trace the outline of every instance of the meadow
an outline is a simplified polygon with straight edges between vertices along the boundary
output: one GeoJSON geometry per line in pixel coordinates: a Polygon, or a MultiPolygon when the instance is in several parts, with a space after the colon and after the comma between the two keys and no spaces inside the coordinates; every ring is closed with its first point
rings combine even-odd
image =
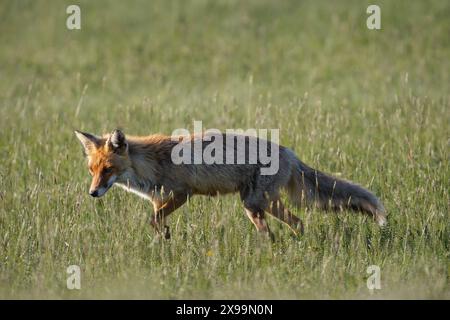
{"type": "Polygon", "coordinates": [[[381,31],[366,28],[366,7],[374,1],[271,1],[267,0],[121,1],[6,1],[0,1],[0,299],[21,298],[268,299],[370,299],[391,298],[450,299],[449,233],[450,3],[445,0],[417,1],[375,1],[381,8],[381,31]],[[381,229],[367,217],[353,212],[325,213],[317,210],[292,209],[305,223],[305,235],[297,237],[272,218],[268,221],[277,241],[263,241],[245,215],[238,196],[195,197],[170,216],[172,240],[158,242],[150,225],[151,203],[115,187],[99,200],[88,196],[90,178],[74,128],[98,134],[118,128],[131,135],[170,134],[175,128],[192,128],[194,120],[202,121],[204,128],[280,128],[280,143],[293,149],[304,162],[318,169],[359,183],[379,195],[390,216],[388,226],[381,229]],[[81,30],[66,29],[66,6],[77,3],[81,9],[81,30]],[[81,290],[67,290],[67,266],[78,265],[81,269],[81,290]],[[367,289],[368,266],[379,265],[381,272],[381,290],[367,289]]]}

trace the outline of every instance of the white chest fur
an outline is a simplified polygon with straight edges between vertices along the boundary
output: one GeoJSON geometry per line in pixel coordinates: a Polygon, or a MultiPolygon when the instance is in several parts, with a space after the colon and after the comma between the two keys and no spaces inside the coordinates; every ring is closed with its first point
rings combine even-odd
{"type": "Polygon", "coordinates": [[[115,184],[121,187],[127,191],[136,194],[141,197],[148,200],[152,200],[153,189],[151,181],[144,179],[140,178],[132,172],[127,172],[122,175],[118,179],[115,184]]]}
{"type": "Polygon", "coordinates": [[[143,198],[148,200],[152,200],[152,198],[150,195],[150,193],[146,192],[143,191],[133,187],[133,186],[122,183],[116,183],[116,185],[117,185],[129,192],[133,193],[143,198]]]}

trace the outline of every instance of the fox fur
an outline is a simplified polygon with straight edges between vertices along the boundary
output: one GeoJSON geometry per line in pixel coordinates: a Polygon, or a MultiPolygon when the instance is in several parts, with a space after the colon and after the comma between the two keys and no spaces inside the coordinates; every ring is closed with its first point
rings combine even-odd
{"type": "MultiPolygon", "coordinates": [[[[255,164],[174,164],[171,158],[172,149],[179,143],[187,143],[200,140],[203,149],[208,145],[204,135],[183,136],[178,139],[163,135],[153,135],[142,137],[124,135],[122,131],[117,130],[101,137],[75,130],[76,136],[81,142],[88,160],[89,171],[93,177],[89,193],[96,198],[104,195],[112,185],[117,185],[151,201],[154,207],[154,211],[151,222],[158,232],[169,238],[170,234],[164,219],[194,195],[213,195],[232,193],[239,193],[246,213],[258,230],[272,235],[265,220],[265,213],[269,213],[288,225],[296,233],[303,233],[302,221],[283,206],[280,199],[280,191],[286,191],[291,202],[298,207],[310,207],[315,206],[321,209],[337,211],[347,209],[369,214],[380,226],[386,223],[386,211],[380,201],[373,193],[358,185],[326,174],[310,167],[301,161],[292,150],[278,145],[279,159],[279,171],[273,175],[260,175],[262,165],[259,161],[255,164]]],[[[253,139],[260,139],[255,137],[245,136],[246,145],[253,139]]],[[[270,150],[274,143],[270,142],[267,145],[270,150]]]]}

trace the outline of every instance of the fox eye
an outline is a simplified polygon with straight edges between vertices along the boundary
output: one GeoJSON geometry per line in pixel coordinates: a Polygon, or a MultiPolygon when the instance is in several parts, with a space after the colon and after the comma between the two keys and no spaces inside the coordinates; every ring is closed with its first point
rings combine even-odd
{"type": "Polygon", "coordinates": [[[106,167],[108,168],[105,168],[101,171],[103,171],[103,174],[107,174],[111,172],[112,170],[112,168],[110,167],[106,167]]]}

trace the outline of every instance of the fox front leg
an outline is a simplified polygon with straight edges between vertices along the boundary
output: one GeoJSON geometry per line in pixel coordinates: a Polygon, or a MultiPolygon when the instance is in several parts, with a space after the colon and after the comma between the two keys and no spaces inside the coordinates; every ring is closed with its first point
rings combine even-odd
{"type": "Polygon", "coordinates": [[[160,202],[156,201],[153,203],[154,209],[153,215],[151,219],[151,223],[158,233],[158,234],[163,235],[165,239],[170,239],[170,232],[169,228],[165,223],[166,217],[171,213],[184,204],[187,200],[187,195],[178,195],[176,196],[172,196],[165,202],[160,202]]]}
{"type": "Polygon", "coordinates": [[[165,225],[165,220],[163,215],[161,215],[158,209],[155,209],[155,213],[152,215],[151,220],[151,224],[155,229],[158,235],[162,235],[166,239],[170,239],[170,235],[169,226],[165,225]]]}

